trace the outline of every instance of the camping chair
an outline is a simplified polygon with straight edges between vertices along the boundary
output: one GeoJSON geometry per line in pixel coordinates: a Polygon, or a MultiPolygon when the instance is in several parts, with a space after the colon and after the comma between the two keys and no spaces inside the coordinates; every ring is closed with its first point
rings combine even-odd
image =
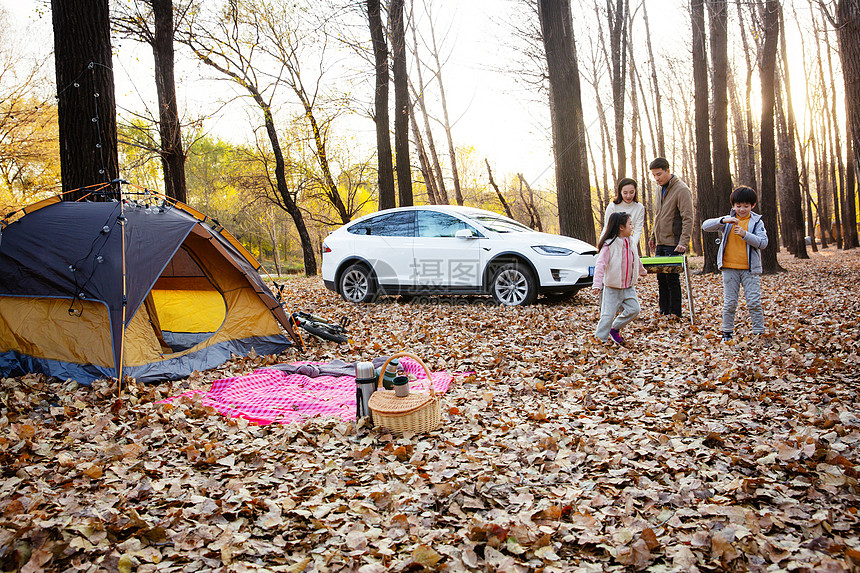
{"type": "Polygon", "coordinates": [[[691,324],[695,324],[694,319],[694,308],[690,276],[689,269],[685,255],[681,254],[676,256],[658,256],[641,258],[641,262],[649,273],[682,273],[685,277],[688,313],[689,313],[691,324]]]}

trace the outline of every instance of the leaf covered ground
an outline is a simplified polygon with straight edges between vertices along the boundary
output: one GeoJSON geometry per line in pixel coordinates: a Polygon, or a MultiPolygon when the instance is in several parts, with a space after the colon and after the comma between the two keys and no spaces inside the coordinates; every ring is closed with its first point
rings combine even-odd
{"type": "Polygon", "coordinates": [[[314,419],[303,425],[256,426],[211,412],[190,399],[167,407],[154,402],[272,362],[272,357],[245,358],[177,382],[127,388],[120,399],[109,381],[96,382],[91,389],[37,375],[0,380],[0,571],[345,571],[367,573],[390,571],[860,571],[860,407],[860,357],[860,253],[828,250],[807,261],[780,258],[789,272],[762,278],[769,337],[751,340],[743,302],[738,315],[737,341],[723,345],[718,336],[722,286],[718,276],[694,276],[698,326],[655,319],[656,281],[652,275],[639,285],[643,314],[626,332],[628,348],[604,346],[591,339],[599,308],[594,295],[583,293],[568,301],[543,301],[529,308],[498,308],[478,299],[445,299],[351,307],[323,288],[319,278],[289,281],[293,310],[307,310],[333,319],[350,316],[353,344],[340,346],[310,338],[307,354],[289,351],[276,360],[363,360],[407,349],[423,357],[432,370],[461,372],[444,398],[442,429],[429,434],[399,436],[333,419],[314,419]]]}

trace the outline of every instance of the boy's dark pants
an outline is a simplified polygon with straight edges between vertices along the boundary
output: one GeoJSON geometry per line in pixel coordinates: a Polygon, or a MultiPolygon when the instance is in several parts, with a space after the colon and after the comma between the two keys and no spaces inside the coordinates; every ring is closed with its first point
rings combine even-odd
{"type": "MultiPolygon", "coordinates": [[[[673,314],[681,318],[682,299],[680,277],[679,273],[657,273],[659,300],[659,308],[660,314],[665,315],[673,314]]],[[[656,245],[656,256],[677,256],[674,245],[656,245]]]]}

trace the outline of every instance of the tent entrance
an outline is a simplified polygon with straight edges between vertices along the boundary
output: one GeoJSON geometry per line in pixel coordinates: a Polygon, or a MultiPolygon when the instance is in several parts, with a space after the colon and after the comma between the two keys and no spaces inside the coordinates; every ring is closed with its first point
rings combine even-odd
{"type": "Polygon", "coordinates": [[[213,284],[202,269],[183,246],[177,252],[153,287],[146,304],[152,325],[165,353],[184,351],[205,341],[217,332],[226,318],[227,305],[224,296],[213,284]]]}

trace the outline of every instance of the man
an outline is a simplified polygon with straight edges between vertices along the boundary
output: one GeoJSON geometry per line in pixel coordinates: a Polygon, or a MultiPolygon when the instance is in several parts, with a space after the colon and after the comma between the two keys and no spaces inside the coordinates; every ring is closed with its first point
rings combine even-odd
{"type": "MultiPolygon", "coordinates": [[[[661,187],[657,197],[656,210],[652,235],[649,244],[657,256],[673,256],[685,253],[691,237],[694,218],[691,192],[687,185],[670,172],[670,163],[664,158],[658,157],[650,163],[649,168],[655,181],[661,187]]],[[[659,273],[658,277],[659,299],[659,310],[661,315],[671,315],[680,318],[682,305],[680,278],[679,273],[659,273]]]]}

